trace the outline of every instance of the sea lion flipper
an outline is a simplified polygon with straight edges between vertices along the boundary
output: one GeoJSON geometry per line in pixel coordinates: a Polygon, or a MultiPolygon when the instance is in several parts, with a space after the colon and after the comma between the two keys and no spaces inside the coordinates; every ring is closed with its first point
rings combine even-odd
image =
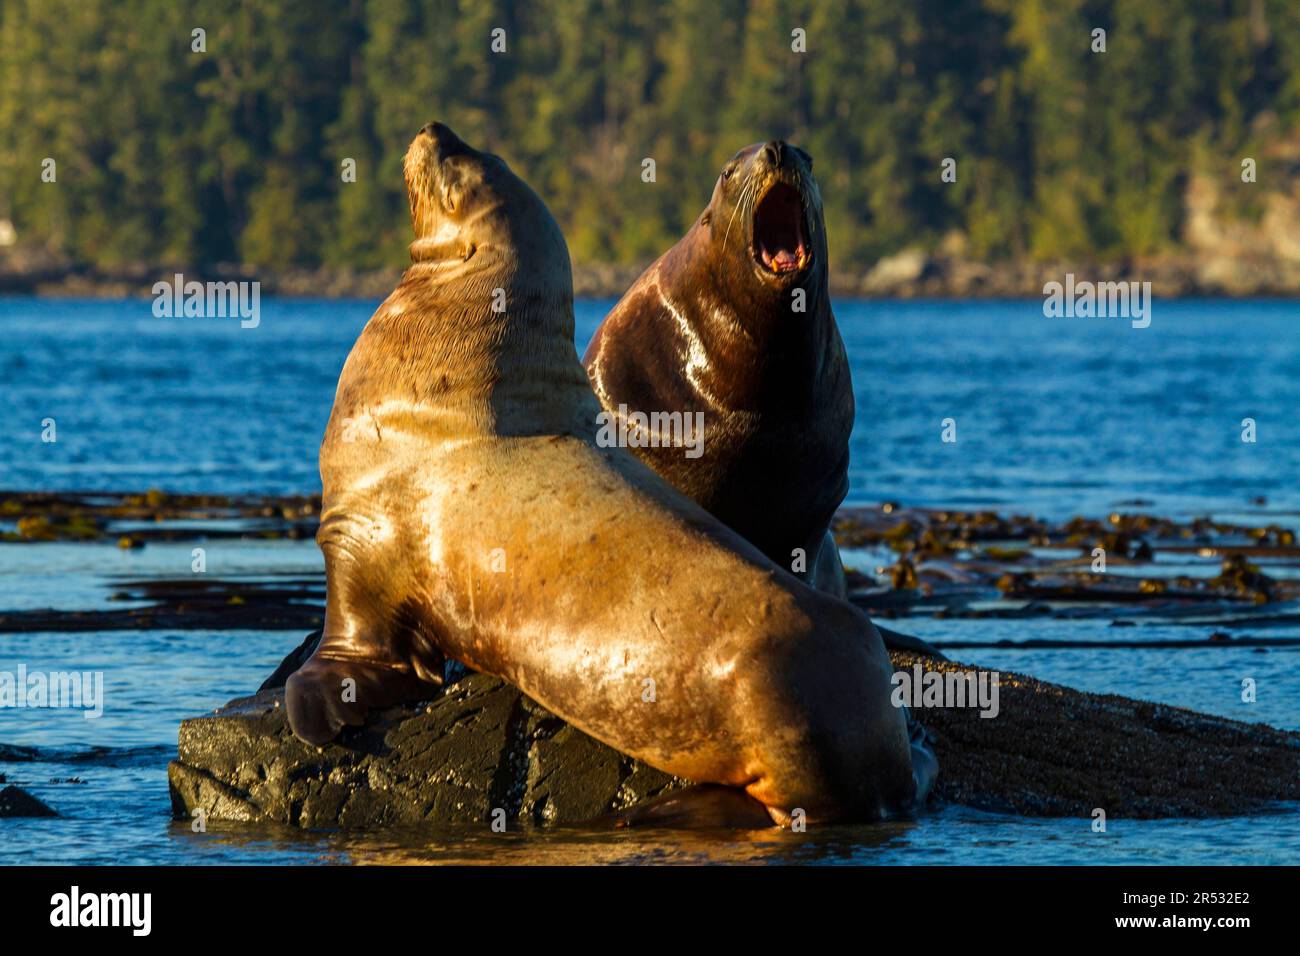
{"type": "Polygon", "coordinates": [[[360,726],[371,711],[433,696],[442,680],[446,658],[433,641],[419,637],[425,631],[374,610],[384,605],[385,576],[392,564],[385,553],[371,553],[366,522],[377,520],[353,501],[343,500],[323,513],[317,539],[325,560],[326,608],[320,640],[304,663],[285,682],[285,698],[291,730],[303,741],[319,746],[332,740],[344,726],[360,726]]]}
{"type": "Polygon", "coordinates": [[[289,723],[294,735],[310,745],[321,746],[331,741],[347,722],[346,715],[335,710],[331,703],[339,684],[327,678],[313,661],[288,677],[285,687],[285,699],[289,723]]]}
{"type": "Polygon", "coordinates": [[[400,703],[432,697],[437,689],[436,685],[422,680],[407,671],[353,659],[340,660],[323,657],[318,651],[304,666],[287,679],[285,695],[289,722],[294,734],[307,743],[319,746],[331,741],[343,727],[361,725],[369,712],[400,703]]]}
{"type": "MultiPolygon", "coordinates": [[[[822,592],[844,600],[848,599],[846,581],[841,558],[832,533],[828,530],[824,536],[808,574],[808,582],[822,592]]],[[[920,638],[900,633],[876,624],[876,628],[886,648],[892,650],[901,650],[940,660],[947,660],[946,656],[920,638]]]]}
{"type": "Polygon", "coordinates": [[[847,600],[847,584],[843,564],[834,538],[831,532],[827,530],[815,555],[807,576],[808,583],[819,590],[843,600],[847,600]]]}
{"type": "Polygon", "coordinates": [[[875,624],[877,630],[886,648],[892,650],[899,650],[921,655],[941,661],[949,660],[946,656],[923,640],[917,637],[900,633],[875,624]]]}
{"type": "Polygon", "coordinates": [[[931,792],[939,771],[937,756],[932,747],[930,734],[908,708],[904,708],[904,714],[906,719],[911,753],[912,771],[915,794],[912,812],[917,813],[922,811],[931,792]]]}
{"type": "Polygon", "coordinates": [[[764,805],[738,788],[707,784],[675,790],[635,805],[614,815],[612,823],[617,828],[644,827],[754,829],[768,828],[774,825],[772,817],[764,805]]]}

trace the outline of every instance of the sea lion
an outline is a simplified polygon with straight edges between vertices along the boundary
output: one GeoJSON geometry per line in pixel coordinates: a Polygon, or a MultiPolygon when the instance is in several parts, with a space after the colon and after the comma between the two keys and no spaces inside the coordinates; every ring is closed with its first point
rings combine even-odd
{"type": "MultiPolygon", "coordinates": [[[[685,455],[680,444],[654,436],[631,447],[655,471],[763,551],[770,559],[826,592],[845,598],[845,572],[829,526],[848,489],[849,442],[856,412],[849,363],[830,304],[826,231],[820,191],[807,152],[778,139],[742,148],[722,169],[708,204],[687,233],[640,276],[598,327],[583,358],[593,388],[606,410],[626,418],[676,412],[702,416],[702,453],[685,455]]],[[[880,628],[887,645],[941,656],[919,639],[880,628]]]]}
{"type": "Polygon", "coordinates": [[[778,140],[742,148],[722,169],[710,201],[688,232],[636,281],[598,327],[583,360],[596,395],[607,410],[703,412],[704,453],[692,459],[666,441],[633,450],[659,474],[762,550],[768,557],[834,594],[844,595],[844,575],[828,525],[848,490],[849,443],[855,411],[849,364],[829,301],[826,233],[819,190],[807,152],[778,140]]]}
{"type": "Polygon", "coordinates": [[[377,707],[429,694],[447,657],[503,678],[581,730],[668,773],[743,790],[783,824],[801,809],[809,821],[876,819],[908,812],[924,798],[934,774],[933,754],[910,738],[904,713],[891,704],[891,664],[870,622],[856,609],[804,585],[621,448],[600,447],[595,439],[600,408],[574,349],[571,269],[565,240],[542,200],[496,156],[473,149],[440,123],[421,130],[406,154],[405,173],[414,229],[413,264],[365,327],[344,366],[320,455],[324,500],[318,541],[325,557],[327,592],[323,639],[311,657],[286,683],[287,712],[295,735],[321,745],[377,707]]]}

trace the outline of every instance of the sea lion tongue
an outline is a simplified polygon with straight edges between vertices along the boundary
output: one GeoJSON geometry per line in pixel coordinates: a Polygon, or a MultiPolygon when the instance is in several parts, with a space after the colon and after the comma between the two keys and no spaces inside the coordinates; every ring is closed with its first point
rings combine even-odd
{"type": "Polygon", "coordinates": [[[765,251],[765,263],[775,271],[780,272],[788,271],[798,268],[799,256],[787,249],[779,249],[774,256],[769,254],[765,251]]]}

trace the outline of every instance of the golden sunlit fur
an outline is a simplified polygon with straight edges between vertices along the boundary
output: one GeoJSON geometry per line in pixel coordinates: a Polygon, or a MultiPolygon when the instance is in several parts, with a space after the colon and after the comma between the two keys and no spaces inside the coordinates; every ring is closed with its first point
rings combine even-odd
{"type": "Polygon", "coordinates": [[[903,714],[889,704],[889,662],[870,623],[855,610],[808,589],[620,449],[596,443],[598,406],[574,349],[570,267],[564,239],[542,201],[496,157],[474,151],[436,123],[423,130],[407,154],[406,173],[414,226],[413,265],[364,329],[344,367],[321,454],[324,505],[319,540],[326,562],[327,606],[323,638],[313,657],[288,681],[287,704],[294,732],[322,744],[372,709],[433,694],[446,656],[504,678],[551,710],[602,741],[670,773],[745,789],[780,822],[799,806],[813,819],[873,818],[906,809],[916,797],[903,714]],[[657,687],[653,703],[644,697],[647,678],[657,687]],[[340,692],[354,681],[355,700],[340,692]]]}

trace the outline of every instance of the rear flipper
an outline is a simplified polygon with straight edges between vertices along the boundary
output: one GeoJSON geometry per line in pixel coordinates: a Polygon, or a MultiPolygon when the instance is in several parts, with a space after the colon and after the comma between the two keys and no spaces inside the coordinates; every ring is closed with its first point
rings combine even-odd
{"type": "Polygon", "coordinates": [[[616,828],[645,827],[688,828],[768,829],[774,826],[773,819],[764,805],[739,789],[715,784],[701,784],[663,794],[613,815],[613,823],[616,828]]]}
{"type": "Polygon", "coordinates": [[[811,586],[822,592],[843,600],[847,598],[847,585],[843,564],[834,538],[829,529],[825,534],[814,556],[805,579],[811,586]]]}
{"type": "Polygon", "coordinates": [[[939,767],[937,757],[931,745],[932,738],[923,726],[913,715],[909,709],[905,707],[904,712],[907,723],[911,754],[913,780],[916,794],[909,814],[914,815],[922,812],[938,774],[939,767]]]}
{"type": "Polygon", "coordinates": [[[319,746],[331,741],[345,725],[354,726],[362,724],[369,712],[405,702],[426,699],[436,694],[438,684],[425,681],[405,669],[351,659],[331,659],[318,653],[287,679],[285,694],[289,723],[295,735],[307,743],[319,746]]]}
{"type": "MultiPolygon", "coordinates": [[[[820,591],[847,601],[847,586],[841,558],[832,534],[827,531],[815,555],[807,577],[807,582],[820,591]]],[[[943,654],[921,639],[881,627],[877,624],[877,628],[887,649],[902,650],[941,660],[948,660],[943,654]]]]}
{"type": "Polygon", "coordinates": [[[900,633],[881,626],[877,623],[873,622],[887,649],[907,651],[942,661],[949,660],[943,654],[924,641],[916,637],[900,633]]]}

